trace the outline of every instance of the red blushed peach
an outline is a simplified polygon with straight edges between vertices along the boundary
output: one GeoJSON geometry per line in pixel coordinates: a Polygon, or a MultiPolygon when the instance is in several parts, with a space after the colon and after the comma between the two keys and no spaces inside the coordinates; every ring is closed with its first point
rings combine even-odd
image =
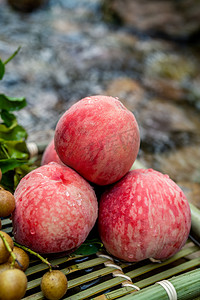
{"type": "Polygon", "coordinates": [[[80,175],[70,168],[53,162],[51,162],[32,171],[21,180],[15,192],[16,206],[15,210],[12,216],[14,238],[17,242],[26,246],[37,252],[45,254],[63,252],[71,252],[83,243],[95,223],[97,216],[98,205],[95,193],[89,183],[83,179],[80,175]]]}
{"type": "Polygon", "coordinates": [[[50,162],[56,162],[60,164],[62,164],[61,160],[60,160],[58,155],[55,149],[54,142],[54,138],[47,146],[42,156],[41,163],[41,165],[44,165],[49,163],[50,162]]]}
{"type": "Polygon", "coordinates": [[[101,239],[107,251],[118,258],[131,262],[143,260],[147,258],[152,258],[162,260],[168,258],[176,253],[185,243],[189,234],[191,223],[191,217],[190,208],[187,200],[181,189],[166,175],[151,169],[139,169],[128,172],[122,179],[103,194],[100,201],[98,226],[101,239]]]}
{"type": "Polygon", "coordinates": [[[139,150],[140,139],[138,125],[133,113],[126,109],[120,101],[112,97],[98,95],[85,98],[77,102],[69,109],[63,115],[58,122],[55,133],[55,148],[62,162],[74,169],[86,179],[98,185],[105,185],[113,183],[120,179],[128,172],[136,158],[139,150]]]}

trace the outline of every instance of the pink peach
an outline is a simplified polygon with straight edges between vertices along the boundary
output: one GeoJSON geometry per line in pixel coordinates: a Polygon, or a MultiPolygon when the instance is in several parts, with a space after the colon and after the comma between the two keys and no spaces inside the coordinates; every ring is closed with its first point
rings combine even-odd
{"type": "Polygon", "coordinates": [[[162,260],[168,258],[173,255],[181,249],[185,243],[189,234],[191,223],[191,217],[190,208],[187,200],[181,189],[166,175],[151,169],[139,169],[128,172],[122,179],[103,194],[100,201],[99,214],[99,219],[98,223],[100,236],[105,247],[109,253],[121,259],[132,262],[152,258],[162,260]]]}
{"type": "Polygon", "coordinates": [[[62,163],[55,149],[54,142],[54,138],[47,146],[42,156],[41,163],[41,165],[44,165],[49,163],[50,162],[56,162],[62,164],[62,163]]]}
{"type": "Polygon", "coordinates": [[[32,171],[23,178],[18,185],[14,194],[16,202],[16,207],[12,217],[14,238],[17,242],[30,248],[35,251],[45,254],[50,253],[70,252],[80,246],[84,241],[94,225],[97,218],[97,214],[98,206],[96,196],[91,186],[80,175],[70,168],[53,162],[51,162],[32,171]]]}
{"type": "Polygon", "coordinates": [[[136,158],[139,150],[140,138],[138,125],[133,113],[128,110],[120,101],[112,97],[98,95],[85,98],[79,101],[66,111],[58,122],[55,132],[55,148],[62,162],[74,169],[86,179],[98,185],[105,185],[113,183],[120,179],[128,172],[136,158]]]}

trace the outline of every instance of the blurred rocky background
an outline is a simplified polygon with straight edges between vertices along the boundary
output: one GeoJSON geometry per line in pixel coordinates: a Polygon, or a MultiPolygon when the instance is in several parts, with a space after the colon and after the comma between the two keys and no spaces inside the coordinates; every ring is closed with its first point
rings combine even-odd
{"type": "Polygon", "coordinates": [[[200,51],[200,1],[196,0],[139,0],[79,0],[51,0],[47,1],[19,0],[0,0],[0,55],[2,60],[6,59],[21,45],[20,53],[7,65],[6,74],[0,86],[0,92],[12,96],[25,96],[29,105],[18,113],[18,120],[27,129],[29,136],[28,140],[38,142],[51,140],[58,119],[73,103],[86,96],[97,94],[105,94],[117,97],[134,113],[139,124],[141,136],[141,146],[138,158],[144,164],[167,174],[180,185],[188,196],[200,208],[200,51]]]}
{"type": "Polygon", "coordinates": [[[107,15],[108,19],[112,18],[110,12],[112,12],[113,16],[132,29],[145,32],[151,36],[159,34],[166,38],[167,37],[171,39],[183,39],[195,40],[199,34],[200,26],[199,15],[200,17],[200,4],[199,0],[133,0],[135,1],[127,0],[107,0],[105,3],[105,8],[108,14],[107,15]]]}

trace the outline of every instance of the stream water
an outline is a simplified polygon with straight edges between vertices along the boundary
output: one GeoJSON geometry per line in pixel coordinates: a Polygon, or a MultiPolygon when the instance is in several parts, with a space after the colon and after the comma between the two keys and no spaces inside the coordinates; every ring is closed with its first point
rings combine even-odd
{"type": "Polygon", "coordinates": [[[139,124],[141,136],[141,145],[138,159],[148,167],[152,167],[166,173],[182,187],[191,201],[200,207],[200,71],[199,43],[190,44],[185,41],[177,41],[149,35],[133,30],[121,24],[110,23],[105,19],[101,0],[66,0],[50,1],[45,5],[30,13],[17,12],[4,0],[0,0],[0,55],[3,60],[9,56],[21,45],[20,53],[7,65],[6,74],[1,84],[1,91],[11,96],[25,96],[29,105],[18,114],[19,122],[27,129],[29,136],[28,140],[38,142],[51,140],[58,119],[66,109],[78,100],[86,96],[97,94],[105,94],[117,97],[134,113],[139,124]]]}

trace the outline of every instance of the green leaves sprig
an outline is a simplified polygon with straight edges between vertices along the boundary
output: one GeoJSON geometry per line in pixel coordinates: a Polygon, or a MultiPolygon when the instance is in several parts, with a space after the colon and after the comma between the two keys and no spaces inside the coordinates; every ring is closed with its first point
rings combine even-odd
{"type": "MultiPolygon", "coordinates": [[[[4,94],[0,93],[0,158],[0,168],[3,175],[1,183],[2,186],[7,189],[13,191],[21,178],[30,171],[29,153],[26,145],[27,133],[25,129],[20,125],[18,124],[16,116],[12,113],[15,111],[19,111],[27,105],[25,97],[10,97],[4,94]]],[[[7,60],[3,62],[0,57],[0,80],[2,80],[4,76],[5,72],[5,67],[8,62],[16,56],[20,49],[20,46],[7,60]]]]}

